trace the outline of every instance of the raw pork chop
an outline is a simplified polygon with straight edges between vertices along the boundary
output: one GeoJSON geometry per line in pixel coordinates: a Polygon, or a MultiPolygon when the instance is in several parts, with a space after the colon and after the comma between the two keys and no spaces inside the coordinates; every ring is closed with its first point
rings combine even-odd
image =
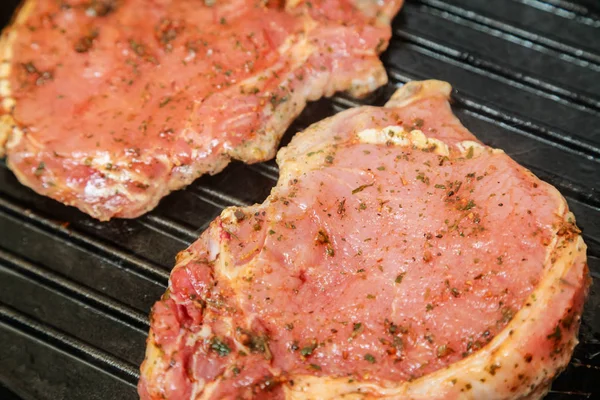
{"type": "Polygon", "coordinates": [[[178,256],[167,293],[153,308],[150,333],[139,389],[142,399],[377,399],[539,399],[547,392],[554,377],[566,366],[573,351],[588,283],[586,247],[561,194],[500,151],[483,145],[454,118],[448,103],[451,87],[442,81],[411,82],[397,91],[385,108],[365,107],[351,109],[309,127],[277,154],[281,172],[278,184],[263,205],[225,209],[198,241],[178,256]]]}
{"type": "Polygon", "coordinates": [[[309,101],[343,90],[360,97],[388,80],[377,55],[387,47],[390,34],[390,21],[402,4],[402,0],[363,1],[359,0],[301,0],[284,3],[255,0],[74,0],[54,1],[26,0],[12,26],[4,32],[0,45],[0,94],[5,115],[0,119],[0,149],[6,140],[7,163],[22,183],[45,195],[78,208],[96,218],[135,217],[155,207],[161,197],[190,183],[202,174],[220,172],[233,158],[251,163],[272,158],[279,140],[286,128],[309,101]]]}

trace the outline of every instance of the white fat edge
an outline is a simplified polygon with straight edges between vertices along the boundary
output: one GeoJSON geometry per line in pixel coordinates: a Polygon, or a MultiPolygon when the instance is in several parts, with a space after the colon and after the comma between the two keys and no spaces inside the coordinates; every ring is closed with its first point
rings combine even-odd
{"type": "MultiPolygon", "coordinates": [[[[289,185],[290,180],[300,177],[309,171],[323,166],[325,162],[325,158],[332,147],[333,142],[326,139],[326,141],[314,144],[310,147],[303,147],[304,143],[298,146],[293,143],[279,151],[278,155],[279,173],[278,185],[275,187],[280,191],[285,190],[289,185]],[[285,152],[285,157],[279,156],[285,152]]],[[[296,136],[304,134],[304,131],[296,136]]]]}
{"type": "Polygon", "coordinates": [[[424,133],[420,130],[412,130],[409,134],[412,144],[421,149],[429,149],[433,146],[435,146],[433,152],[439,155],[445,156],[449,156],[449,150],[447,145],[442,141],[434,138],[430,138],[426,137],[424,133]]]}
{"type": "Polygon", "coordinates": [[[390,143],[402,146],[408,146],[410,142],[403,128],[399,126],[389,126],[382,129],[377,129],[373,128],[364,130],[356,134],[361,142],[371,144],[383,144],[390,143]]]}
{"type": "MultiPolygon", "coordinates": [[[[127,166],[127,162],[120,162],[114,158],[109,152],[101,152],[91,157],[83,157],[79,159],[79,163],[93,168],[97,171],[102,171],[103,174],[115,182],[108,186],[100,183],[105,182],[105,178],[89,179],[83,192],[88,196],[95,197],[109,197],[115,194],[116,191],[131,200],[142,200],[148,196],[144,193],[138,194],[133,194],[128,190],[127,185],[130,182],[136,182],[144,184],[151,184],[148,178],[136,173],[127,166]],[[116,168],[106,168],[110,165],[116,168]]],[[[156,159],[168,165],[171,163],[164,157],[156,157],[156,159]]]]}
{"type": "MultiPolygon", "coordinates": [[[[12,97],[12,93],[9,81],[10,75],[12,69],[11,64],[14,53],[13,45],[17,37],[17,32],[16,28],[25,23],[37,5],[35,1],[26,1],[17,13],[12,25],[7,28],[0,36],[0,59],[2,63],[0,67],[0,81],[4,87],[1,96],[3,97],[2,106],[6,112],[10,112],[16,103],[15,99],[12,97]]],[[[19,140],[23,135],[19,129],[19,140]]],[[[16,143],[16,141],[11,142],[16,143]]]]}
{"type": "Polygon", "coordinates": [[[1,79],[0,82],[0,96],[5,97],[7,97],[11,95],[10,83],[9,83],[8,79],[1,79]]]}
{"type": "MultiPolygon", "coordinates": [[[[16,38],[16,31],[12,28],[9,29],[0,39],[0,49],[2,52],[0,55],[0,97],[2,97],[2,109],[6,112],[10,112],[15,107],[16,102],[12,95],[11,85],[9,80],[12,68],[11,65],[11,61],[13,57],[13,43],[16,38]]],[[[12,131],[12,135],[8,135],[10,140],[4,144],[7,149],[8,148],[17,144],[23,138],[23,132],[16,126],[12,131]]],[[[29,12],[33,2],[26,2],[18,15],[16,23],[22,16],[22,13],[29,12]],[[29,6],[29,10],[24,9],[29,6]]],[[[0,150],[0,154],[1,156],[4,150],[0,150]]]]}
{"type": "Polygon", "coordinates": [[[12,45],[16,38],[16,34],[13,29],[10,29],[6,35],[0,39],[0,49],[4,50],[0,56],[2,62],[0,65],[0,97],[2,97],[2,107],[6,112],[10,112],[16,104],[15,100],[12,96],[12,91],[9,78],[12,70],[11,63],[13,56],[13,50],[12,45]]]}
{"type": "Polygon", "coordinates": [[[11,68],[10,63],[6,61],[2,61],[0,64],[0,79],[8,79],[10,75],[11,68]]]}
{"type": "Polygon", "coordinates": [[[375,76],[371,74],[365,79],[358,79],[356,78],[351,80],[351,87],[364,87],[369,89],[369,91],[372,91],[378,88],[380,85],[378,81],[375,76]]]}
{"type": "MultiPolygon", "coordinates": [[[[20,143],[23,138],[24,134],[24,133],[19,127],[15,125],[9,132],[8,139],[5,144],[5,148],[8,149],[15,147],[20,143]]],[[[12,119],[12,117],[9,118],[12,119]]]]}
{"type": "Polygon", "coordinates": [[[318,377],[307,375],[293,376],[294,386],[285,385],[286,399],[299,400],[308,400],[316,398],[323,400],[337,399],[342,397],[345,399],[364,399],[369,392],[381,395],[385,395],[385,388],[366,382],[349,382],[347,378],[318,377]]]}
{"type": "Polygon", "coordinates": [[[234,225],[232,231],[233,230],[237,231],[237,226],[234,224],[236,224],[241,221],[235,216],[235,211],[242,208],[234,207],[229,207],[224,209],[221,213],[220,217],[223,222],[234,225]]]}
{"type": "MultiPolygon", "coordinates": [[[[198,143],[196,140],[198,133],[197,131],[187,128],[185,128],[181,135],[183,139],[191,140],[200,146],[194,146],[191,151],[190,157],[192,160],[196,160],[208,158],[213,152],[213,151],[220,143],[220,139],[216,138],[212,139],[207,143],[198,143]]],[[[178,167],[181,167],[180,163],[175,159],[172,159],[172,163],[178,167]]],[[[225,148],[227,148],[227,143],[224,143],[225,148]]]]}
{"type": "Polygon", "coordinates": [[[4,97],[2,101],[2,106],[5,110],[9,111],[10,110],[16,105],[16,101],[11,97],[4,97]]]}
{"type": "Polygon", "coordinates": [[[0,40],[0,48],[4,51],[0,55],[2,62],[0,69],[0,96],[7,98],[11,98],[12,94],[9,79],[11,71],[11,61],[13,57],[13,52],[12,45],[16,37],[15,31],[10,30],[7,35],[0,40]]]}
{"type": "Polygon", "coordinates": [[[7,114],[0,116],[0,158],[2,155],[6,144],[13,136],[17,136],[18,141],[22,137],[22,133],[19,128],[15,124],[15,122],[11,115],[7,114]]]}
{"type": "Polygon", "coordinates": [[[106,185],[106,178],[97,177],[92,179],[87,180],[84,190],[84,195],[94,198],[106,198],[114,196],[118,194],[125,196],[129,200],[134,202],[137,201],[144,201],[147,197],[146,193],[134,194],[130,192],[125,182],[130,180],[127,173],[117,175],[113,174],[109,175],[112,179],[116,177],[119,179],[115,179],[115,183],[111,183],[110,185],[106,185]]]}
{"type": "Polygon", "coordinates": [[[456,143],[456,146],[460,152],[464,155],[466,155],[472,147],[473,151],[472,157],[474,158],[477,157],[486,151],[487,151],[491,154],[502,154],[505,152],[500,149],[491,148],[474,141],[467,140],[456,143]]]}
{"type": "Polygon", "coordinates": [[[293,9],[299,5],[301,0],[288,0],[286,3],[286,10],[291,10],[293,9]]]}
{"type": "Polygon", "coordinates": [[[209,234],[208,245],[208,261],[211,262],[215,262],[219,256],[220,252],[220,247],[219,240],[212,237],[214,236],[210,235],[209,234]]]}
{"type": "MultiPolygon", "coordinates": [[[[218,227],[216,233],[217,237],[215,238],[211,237],[208,242],[209,257],[209,261],[213,263],[213,270],[222,277],[232,282],[241,274],[243,273],[244,268],[241,266],[236,266],[230,251],[229,250],[229,245],[227,241],[221,240],[221,231],[222,227],[218,227]]],[[[222,221],[222,224],[227,225],[227,233],[235,235],[235,231],[231,228],[233,224],[228,221],[222,221]]]]}
{"type": "Polygon", "coordinates": [[[449,152],[448,146],[443,141],[433,138],[428,138],[421,130],[414,130],[407,132],[402,126],[392,125],[380,129],[372,128],[361,131],[357,135],[360,141],[364,143],[375,144],[386,144],[391,143],[398,146],[414,146],[420,149],[429,149],[434,146],[433,152],[439,155],[448,156],[449,152]]]}

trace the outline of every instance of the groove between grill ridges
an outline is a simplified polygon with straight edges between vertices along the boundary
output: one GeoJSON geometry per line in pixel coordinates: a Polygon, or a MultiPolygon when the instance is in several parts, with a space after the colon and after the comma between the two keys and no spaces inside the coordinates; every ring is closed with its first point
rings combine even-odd
{"type": "Polygon", "coordinates": [[[138,257],[120,250],[112,246],[102,243],[99,239],[87,234],[80,233],[72,229],[67,229],[58,223],[47,218],[34,211],[27,209],[0,195],[0,212],[5,212],[31,224],[47,232],[52,233],[54,237],[60,238],[81,248],[87,249],[97,256],[101,257],[106,261],[114,265],[117,260],[120,268],[123,268],[149,281],[166,287],[170,272],[147,260],[142,260],[138,257]]]}
{"type": "Polygon", "coordinates": [[[230,206],[246,207],[252,204],[251,203],[211,188],[204,186],[197,185],[193,186],[188,187],[203,199],[218,207],[223,208],[230,206]]]}
{"type": "Polygon", "coordinates": [[[586,7],[582,5],[575,3],[571,1],[561,0],[515,0],[521,2],[534,2],[548,4],[555,7],[564,9],[571,12],[575,13],[583,17],[588,17],[597,21],[600,21],[600,15],[595,14],[586,7]]]}
{"type": "MultiPolygon", "coordinates": [[[[575,400],[580,398],[583,399],[590,399],[593,393],[583,392],[562,391],[550,390],[548,395],[556,395],[560,396],[559,399],[562,399],[568,396],[568,398],[575,400]]],[[[549,397],[547,396],[544,398],[546,399],[549,397]]]]}
{"type": "MultiPolygon", "coordinates": [[[[556,94],[550,94],[535,88],[530,85],[521,82],[501,75],[471,63],[467,63],[455,58],[446,56],[442,53],[414,43],[408,43],[404,46],[428,57],[433,58],[437,61],[441,61],[479,75],[513,87],[516,89],[524,91],[546,99],[551,100],[563,105],[569,106],[578,110],[587,112],[597,117],[600,117],[600,110],[595,110],[589,107],[583,106],[558,97],[556,94]]],[[[583,146],[586,146],[600,155],[600,148],[581,142],[583,146]]]]}
{"type": "Polygon", "coordinates": [[[99,369],[132,386],[136,386],[139,379],[139,372],[137,367],[112,355],[71,336],[57,330],[46,324],[41,323],[0,302],[0,325],[4,325],[8,328],[21,334],[27,336],[74,358],[83,363],[99,369]]]}
{"type": "MultiPolygon", "coordinates": [[[[502,77],[532,88],[538,88],[532,93],[554,100],[558,96],[561,103],[583,111],[592,111],[595,115],[600,116],[600,100],[598,100],[531,76],[526,73],[518,72],[511,68],[502,66],[494,62],[474,56],[467,51],[458,50],[448,45],[444,45],[407,31],[400,29],[394,29],[395,37],[401,37],[404,43],[408,43],[417,48],[424,48],[446,57],[449,57],[458,62],[488,72],[485,76],[492,77],[497,75],[502,77]]],[[[392,44],[397,41],[393,37],[392,44]]]]}
{"type": "Polygon", "coordinates": [[[267,178],[275,183],[277,182],[279,175],[279,171],[277,167],[274,167],[265,163],[257,163],[259,164],[254,164],[250,165],[250,168],[254,170],[263,176],[267,178]]]}
{"type": "Polygon", "coordinates": [[[197,230],[174,221],[161,215],[157,215],[155,211],[142,217],[139,217],[138,221],[145,226],[156,231],[162,235],[166,235],[181,242],[185,245],[189,245],[198,238],[200,232],[197,230]]]}
{"type": "Polygon", "coordinates": [[[509,115],[503,112],[481,104],[469,98],[457,94],[454,99],[461,104],[461,106],[472,114],[480,116],[497,125],[532,138],[568,152],[584,157],[595,163],[600,163],[600,149],[583,142],[571,136],[545,128],[532,122],[513,115],[509,115]]]}
{"type": "Polygon", "coordinates": [[[575,21],[581,24],[596,28],[600,26],[600,20],[594,18],[586,15],[590,12],[583,7],[562,1],[554,2],[550,0],[543,1],[535,0],[512,0],[535,9],[553,14],[559,17],[575,21]],[[568,4],[558,5],[561,3],[566,3],[568,4]]]}
{"type": "Polygon", "coordinates": [[[145,335],[150,327],[147,317],[141,312],[97,292],[93,289],[67,279],[52,271],[34,264],[1,247],[0,248],[0,262],[4,262],[0,267],[31,281],[35,284],[43,287],[56,293],[70,298],[80,303],[90,307],[117,322],[124,324],[137,331],[145,335]]]}
{"type": "MultiPolygon", "coordinates": [[[[518,133],[526,133],[531,137],[580,156],[585,157],[594,162],[600,163],[600,148],[577,139],[563,132],[557,132],[548,128],[543,127],[529,120],[509,114],[504,111],[500,111],[476,101],[469,97],[464,95],[463,93],[459,94],[453,93],[453,99],[464,108],[473,112],[478,115],[485,116],[490,119],[496,124],[503,123],[507,124],[518,133]]],[[[403,71],[398,68],[388,65],[387,68],[388,75],[395,86],[399,83],[403,84],[409,81],[425,79],[425,77],[412,76],[403,71]]],[[[346,98],[344,101],[347,105],[356,104],[346,98]]]]}
{"type": "MultiPolygon", "coordinates": [[[[600,70],[600,56],[591,52],[576,48],[567,44],[550,39],[540,34],[534,33],[528,31],[490,17],[485,16],[475,11],[461,8],[444,1],[436,0],[412,0],[411,3],[418,4],[445,12],[439,16],[465,26],[465,21],[473,22],[488,29],[498,31],[505,35],[509,35],[518,39],[527,41],[539,47],[534,49],[543,52],[545,51],[552,55],[562,55],[562,59],[586,67],[593,65],[594,70],[600,70]],[[568,58],[564,57],[568,54],[568,58]],[[447,18],[450,16],[454,18],[447,18]]],[[[509,39],[505,36],[499,36],[506,40],[509,39]]],[[[528,48],[534,48],[532,45],[528,48]]]]}

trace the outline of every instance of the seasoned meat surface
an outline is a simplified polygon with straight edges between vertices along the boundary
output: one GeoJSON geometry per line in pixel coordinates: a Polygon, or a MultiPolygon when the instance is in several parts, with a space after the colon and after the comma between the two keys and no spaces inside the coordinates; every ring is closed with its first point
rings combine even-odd
{"type": "Polygon", "coordinates": [[[0,146],[5,148],[9,166],[24,185],[102,220],[119,217],[133,218],[155,207],[162,196],[187,185],[203,174],[220,172],[233,158],[251,163],[272,158],[281,135],[308,102],[343,90],[359,97],[388,81],[378,54],[386,48],[390,35],[390,21],[401,6],[402,0],[363,1],[353,0],[326,0],[267,2],[260,0],[76,0],[54,1],[27,0],[0,39],[0,98],[4,115],[0,117],[0,146]]]}
{"type": "Polygon", "coordinates": [[[553,378],[567,365],[574,347],[588,281],[585,247],[573,217],[559,192],[508,157],[503,151],[483,145],[454,118],[449,105],[450,86],[443,81],[411,82],[398,90],[384,108],[364,107],[348,110],[309,127],[277,154],[281,172],[279,182],[262,205],[225,209],[196,242],[178,256],[167,293],[153,307],[150,334],[139,389],[142,399],[344,399],[539,399],[546,393],[553,378]]]}

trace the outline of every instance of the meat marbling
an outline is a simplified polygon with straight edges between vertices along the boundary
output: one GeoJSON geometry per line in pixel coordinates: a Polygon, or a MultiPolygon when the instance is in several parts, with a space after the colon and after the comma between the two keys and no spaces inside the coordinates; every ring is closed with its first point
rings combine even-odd
{"type": "Polygon", "coordinates": [[[251,163],[271,158],[285,129],[304,107],[306,102],[342,90],[359,97],[388,81],[378,54],[388,46],[391,19],[402,5],[402,0],[291,0],[286,2],[257,0],[74,0],[56,1],[26,0],[10,27],[5,30],[0,41],[0,98],[4,114],[0,118],[0,148],[5,147],[8,164],[21,182],[39,192],[105,221],[113,217],[135,217],[153,208],[168,192],[186,186],[202,174],[220,172],[233,158],[251,163]]]}
{"type": "Polygon", "coordinates": [[[585,244],[563,197],[554,187],[542,181],[499,150],[482,145],[456,118],[449,107],[450,84],[437,81],[410,82],[398,90],[384,108],[368,107],[353,108],[309,127],[277,154],[281,172],[277,185],[263,204],[244,208],[228,207],[190,247],[178,255],[167,292],[152,310],[150,335],[139,388],[142,399],[337,399],[538,399],[545,395],[554,377],[567,365],[576,342],[581,313],[589,282],[585,244]]]}

